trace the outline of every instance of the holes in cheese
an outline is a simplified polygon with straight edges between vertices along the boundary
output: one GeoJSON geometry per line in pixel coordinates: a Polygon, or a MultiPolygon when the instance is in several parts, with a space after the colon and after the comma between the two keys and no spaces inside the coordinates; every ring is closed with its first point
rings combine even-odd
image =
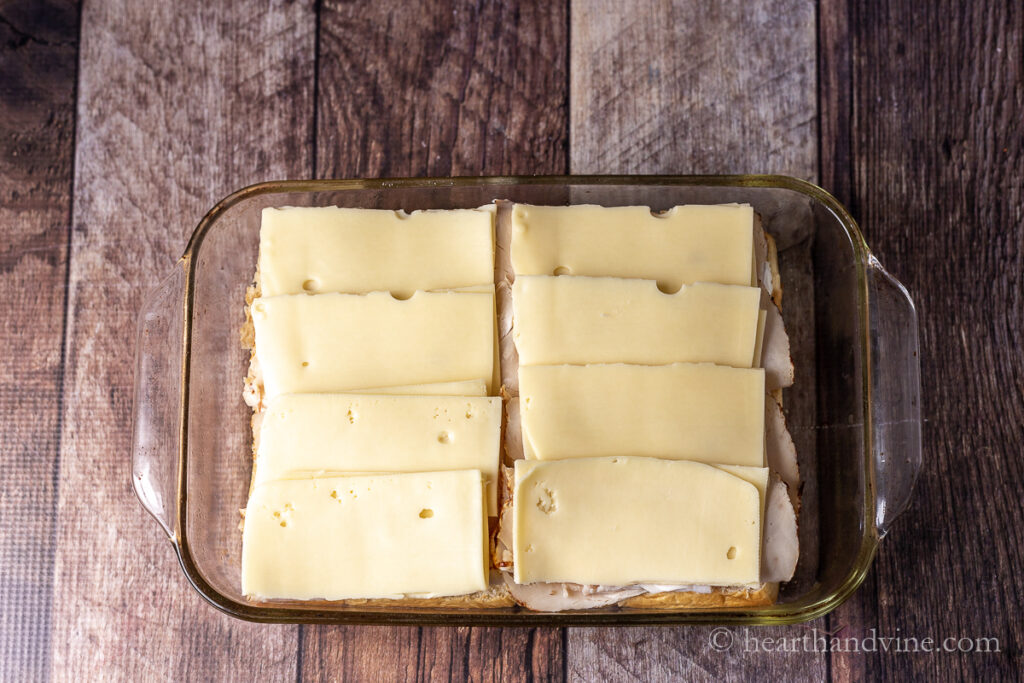
{"type": "Polygon", "coordinates": [[[493,381],[495,357],[494,287],[485,292],[416,292],[408,301],[398,301],[384,291],[364,295],[322,294],[314,296],[296,295],[261,298],[254,305],[255,344],[263,376],[266,400],[283,393],[339,392],[370,387],[439,383],[468,380],[493,381]],[[318,371],[303,371],[304,360],[318,371]]]}
{"type": "Polygon", "coordinates": [[[470,286],[492,282],[494,246],[494,208],[444,211],[415,211],[409,214],[394,211],[329,207],[265,208],[262,215],[259,263],[260,282],[263,296],[326,292],[364,293],[372,291],[390,291],[399,296],[409,296],[413,291],[470,286]]]}
{"type": "Polygon", "coordinates": [[[480,471],[476,470],[272,481],[254,488],[246,509],[242,554],[242,591],[247,596],[266,599],[328,599],[401,597],[407,595],[446,596],[480,591],[487,587],[487,530],[480,471]],[[286,519],[274,515],[287,500],[294,504],[286,519]]]}
{"type": "Polygon", "coordinates": [[[677,364],[654,366],[615,364],[578,366],[574,365],[524,366],[519,368],[520,392],[519,406],[525,456],[529,459],[548,460],[625,454],[759,467],[764,465],[764,429],[765,407],[764,370],[742,369],[706,364],[677,364]]]}
{"type": "Polygon", "coordinates": [[[501,399],[468,397],[356,395],[352,394],[285,394],[272,399],[263,416],[253,482],[257,486],[276,479],[321,476],[325,473],[413,472],[470,469],[480,470],[484,476],[490,514],[497,515],[497,481],[500,441],[501,399]]]}
{"type": "Polygon", "coordinates": [[[750,367],[755,355],[759,324],[761,290],[754,287],[699,283],[682,287],[676,294],[663,294],[654,281],[603,277],[520,276],[513,284],[514,338],[521,365],[572,363],[625,363],[659,364],[678,362],[709,362],[738,367],[750,367]]]}
{"type": "Polygon", "coordinates": [[[558,268],[565,268],[575,275],[649,279],[658,281],[669,292],[675,292],[684,284],[707,282],[752,286],[753,234],[753,209],[745,205],[695,205],[679,206],[655,216],[646,206],[606,207],[590,205],[560,207],[517,204],[512,209],[511,262],[516,275],[550,275],[558,268]]]}
{"type": "Polygon", "coordinates": [[[514,503],[514,574],[516,583],[559,582],[621,586],[640,583],[746,585],[759,583],[762,506],[761,494],[754,484],[721,469],[699,463],[636,457],[575,459],[555,462],[516,461],[514,503]],[[534,503],[540,491],[557,499],[557,508],[546,511],[534,503]]]}

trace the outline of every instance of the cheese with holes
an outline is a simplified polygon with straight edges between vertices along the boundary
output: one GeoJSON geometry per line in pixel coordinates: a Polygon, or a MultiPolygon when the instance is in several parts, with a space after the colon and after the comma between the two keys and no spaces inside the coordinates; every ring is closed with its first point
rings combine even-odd
{"type": "Polygon", "coordinates": [[[761,291],[753,287],[702,283],[684,286],[674,294],[661,293],[654,280],[583,277],[519,276],[513,286],[514,318],[514,337],[520,365],[610,363],[663,364],[677,362],[707,362],[738,367],[750,367],[756,355],[761,291]]]}
{"type": "Polygon", "coordinates": [[[545,462],[519,460],[515,464],[514,517],[514,576],[517,583],[562,582],[620,586],[641,583],[735,586],[759,583],[762,505],[758,488],[743,478],[711,466],[694,462],[632,457],[614,457],[545,462]]]}
{"type": "Polygon", "coordinates": [[[494,288],[486,293],[417,292],[407,300],[399,300],[384,292],[356,295],[331,293],[318,295],[290,295],[256,299],[252,306],[256,352],[260,361],[267,400],[284,393],[341,392],[358,389],[476,380],[493,382],[495,357],[494,288]]]}
{"type": "Polygon", "coordinates": [[[516,275],[559,275],[607,276],[656,280],[665,291],[675,292],[681,285],[697,282],[712,282],[747,286],[756,284],[750,271],[754,256],[753,233],[753,209],[747,205],[692,205],[678,206],[662,214],[654,215],[647,207],[635,206],[608,208],[590,205],[559,207],[517,204],[512,211],[511,260],[516,275]]]}
{"type": "Polygon", "coordinates": [[[764,419],[765,405],[764,370],[742,369],[706,364],[676,364],[655,366],[608,364],[579,366],[575,365],[527,366],[519,368],[519,405],[525,456],[529,459],[550,460],[596,456],[632,455],[760,467],[764,465],[764,419]]]}
{"type": "Polygon", "coordinates": [[[476,469],[483,473],[488,497],[488,514],[497,515],[497,482],[501,420],[501,399],[446,396],[406,396],[331,394],[284,394],[272,400],[264,413],[255,468],[254,485],[273,480],[347,473],[411,472],[476,469]]]}
{"type": "Polygon", "coordinates": [[[262,296],[329,292],[362,293],[387,290],[405,298],[418,290],[453,288],[492,283],[494,260],[494,206],[477,209],[405,212],[400,211],[327,207],[301,207],[267,208],[263,210],[260,238],[259,273],[262,296]]]}
{"type": "Polygon", "coordinates": [[[395,598],[406,596],[447,596],[477,592],[487,588],[487,529],[481,473],[475,469],[459,471],[272,481],[256,486],[245,511],[242,554],[242,592],[250,597],[300,599],[395,598]]]}

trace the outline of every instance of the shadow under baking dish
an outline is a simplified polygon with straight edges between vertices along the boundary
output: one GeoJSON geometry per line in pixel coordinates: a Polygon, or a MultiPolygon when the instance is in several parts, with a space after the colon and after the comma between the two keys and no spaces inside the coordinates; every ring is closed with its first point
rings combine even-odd
{"type": "Polygon", "coordinates": [[[812,619],[834,609],[861,584],[888,524],[906,505],[920,461],[919,370],[914,308],[906,292],[873,258],[850,215],[827,192],[797,179],[774,176],[601,177],[596,176],[273,182],[245,188],[224,199],[201,220],[180,262],[149,298],[140,318],[133,434],[133,483],[141,501],[167,532],[191,584],[217,608],[242,619],[271,622],[382,623],[473,625],[786,624],[812,619]],[[611,607],[553,614],[531,612],[522,608],[464,609],[359,606],[313,601],[250,602],[240,594],[240,510],[246,503],[251,468],[249,410],[240,397],[249,355],[239,342],[245,292],[257,260],[261,209],[272,206],[334,206],[412,210],[478,207],[499,198],[534,204],[646,205],[658,211],[680,204],[751,203],[777,241],[783,288],[783,310],[796,368],[796,384],[784,392],[784,403],[804,482],[799,516],[800,560],[794,580],[782,586],[778,603],[768,607],[673,610],[611,607]]]}

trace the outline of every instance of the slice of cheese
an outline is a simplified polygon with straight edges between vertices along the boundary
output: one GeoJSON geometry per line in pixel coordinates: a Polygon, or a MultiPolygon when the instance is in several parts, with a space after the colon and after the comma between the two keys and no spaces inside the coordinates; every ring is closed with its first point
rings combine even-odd
{"type": "Polygon", "coordinates": [[[656,216],[647,207],[637,206],[607,208],[590,205],[559,207],[516,204],[512,213],[511,262],[517,275],[556,275],[561,274],[651,279],[657,281],[664,291],[675,292],[681,285],[704,281],[738,285],[755,285],[751,272],[753,253],[753,209],[746,205],[693,205],[679,206],[656,216]]]}
{"type": "Polygon", "coordinates": [[[612,364],[583,366],[563,365],[520,367],[519,404],[525,455],[527,459],[550,460],[596,456],[633,455],[760,467],[764,466],[764,417],[765,407],[764,370],[742,369],[706,364],[676,364],[656,366],[612,364]]]}
{"type": "Polygon", "coordinates": [[[255,486],[274,480],[308,475],[321,476],[326,473],[413,472],[476,469],[483,473],[488,499],[488,513],[497,516],[497,488],[501,419],[501,399],[440,396],[396,396],[340,394],[284,394],[272,400],[264,413],[255,468],[255,486]]]}
{"type": "Polygon", "coordinates": [[[327,292],[360,293],[386,290],[405,298],[418,290],[465,287],[493,282],[494,248],[494,206],[479,209],[411,212],[329,207],[264,208],[260,235],[259,268],[262,296],[327,292]]]}
{"type": "Polygon", "coordinates": [[[757,332],[756,336],[753,360],[751,367],[762,367],[762,362],[764,333],[766,322],[767,310],[760,310],[758,316],[757,332]]]}
{"type": "Polygon", "coordinates": [[[747,585],[759,582],[762,505],[758,488],[737,475],[700,463],[632,457],[615,457],[542,462],[520,460],[515,463],[514,520],[514,578],[517,583],[562,582],[621,586],[640,583],[669,584],[747,585]]]}
{"type": "MultiPolygon", "coordinates": [[[[752,467],[732,465],[714,465],[715,468],[733,475],[755,486],[758,491],[761,515],[760,520],[763,535],[766,528],[766,510],[770,472],[768,467],[752,467]]],[[[712,589],[711,585],[660,584],[642,584],[641,586],[647,593],[657,593],[680,590],[705,593],[710,593],[712,589]]],[[[761,567],[761,581],[764,582],[764,572],[767,546],[762,538],[761,567]]]]}
{"type": "Polygon", "coordinates": [[[369,388],[475,380],[493,381],[495,356],[494,290],[487,293],[451,293],[417,292],[407,300],[397,300],[387,293],[377,292],[364,295],[324,294],[315,296],[291,295],[257,299],[252,306],[256,351],[260,361],[267,400],[284,393],[327,393],[369,388]]]}
{"type": "Polygon", "coordinates": [[[487,382],[482,379],[427,384],[394,386],[390,387],[377,387],[365,389],[354,390],[349,393],[362,394],[405,395],[446,396],[467,396],[480,397],[487,396],[487,382]]]}
{"type": "MultiPolygon", "coordinates": [[[[494,367],[492,377],[489,385],[495,387],[500,387],[500,351],[498,341],[497,300],[495,296],[495,308],[493,313],[494,329],[494,367]]],[[[457,292],[494,293],[495,289],[493,282],[489,282],[485,284],[439,290],[435,291],[457,292]]],[[[486,391],[482,395],[488,395],[486,391]]]]}
{"type": "Polygon", "coordinates": [[[519,276],[513,286],[514,318],[514,338],[521,365],[607,363],[661,364],[679,362],[708,362],[737,367],[750,367],[755,355],[759,319],[761,290],[753,287],[702,283],[684,286],[675,294],[662,293],[653,280],[587,277],[519,276]]]}
{"type": "Polygon", "coordinates": [[[717,468],[740,478],[748,482],[756,487],[759,493],[762,527],[763,527],[765,507],[767,495],[770,470],[766,467],[755,467],[732,465],[713,465],[717,468]]]}
{"type": "Polygon", "coordinates": [[[459,595],[483,590],[487,585],[487,530],[481,474],[476,470],[272,481],[255,487],[245,511],[242,554],[242,594],[263,599],[311,599],[384,598],[459,595]]]}

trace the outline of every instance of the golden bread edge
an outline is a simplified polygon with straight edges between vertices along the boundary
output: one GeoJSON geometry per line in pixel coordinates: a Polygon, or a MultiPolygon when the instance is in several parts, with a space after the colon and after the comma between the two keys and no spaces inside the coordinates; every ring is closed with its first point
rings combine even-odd
{"type": "Polygon", "coordinates": [[[391,599],[383,598],[361,599],[350,599],[333,601],[301,600],[303,607],[317,606],[374,607],[388,607],[399,604],[403,607],[444,609],[449,608],[473,608],[494,609],[513,606],[515,603],[502,579],[498,576],[491,578],[487,589],[475,593],[453,596],[426,598],[410,597],[391,599]]]}
{"type": "Polygon", "coordinates": [[[779,589],[779,583],[764,583],[757,589],[713,587],[710,593],[702,593],[683,591],[656,593],[649,593],[628,598],[618,603],[620,607],[651,609],[693,609],[702,608],[767,606],[774,604],[777,600],[779,589]]]}

